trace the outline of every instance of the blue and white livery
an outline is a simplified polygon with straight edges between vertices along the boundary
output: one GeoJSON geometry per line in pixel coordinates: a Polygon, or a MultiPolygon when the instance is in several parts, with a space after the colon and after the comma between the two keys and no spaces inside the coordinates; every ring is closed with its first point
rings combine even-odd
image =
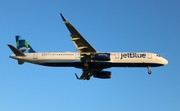
{"type": "Polygon", "coordinates": [[[75,46],[78,51],[79,52],[38,52],[34,51],[32,47],[30,46],[26,40],[19,36],[16,36],[16,44],[17,48],[9,44],[8,43],[9,48],[13,51],[14,54],[9,57],[18,60],[18,64],[22,64],[25,62],[46,66],[59,67],[74,67],[82,69],[82,75],[79,77],[75,74],[78,80],[89,80],[91,76],[98,78],[106,79],[111,78],[111,73],[112,72],[103,70],[108,68],[115,67],[146,67],[148,70],[148,74],[152,74],[150,68],[153,67],[163,66],[168,64],[168,61],[164,58],[162,57],[158,54],[147,52],[100,52],[96,51],[74,27],[66,20],[62,14],[60,14],[64,22],[70,33],[70,35],[71,39],[75,46]]]}

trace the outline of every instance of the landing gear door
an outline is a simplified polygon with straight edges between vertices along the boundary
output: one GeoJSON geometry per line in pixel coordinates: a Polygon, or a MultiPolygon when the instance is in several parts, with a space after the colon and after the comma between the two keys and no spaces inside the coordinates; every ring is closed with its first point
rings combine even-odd
{"type": "Polygon", "coordinates": [[[148,53],[148,59],[152,59],[152,54],[150,53],[148,53]]]}
{"type": "Polygon", "coordinates": [[[37,59],[37,55],[39,54],[35,53],[33,55],[33,59],[37,59]]]}

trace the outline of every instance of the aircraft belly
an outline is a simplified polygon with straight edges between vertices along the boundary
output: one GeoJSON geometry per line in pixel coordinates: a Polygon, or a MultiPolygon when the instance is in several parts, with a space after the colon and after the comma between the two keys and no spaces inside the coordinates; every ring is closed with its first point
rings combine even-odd
{"type": "MultiPolygon", "coordinates": [[[[152,63],[119,63],[103,62],[93,62],[89,63],[89,68],[100,69],[102,69],[114,67],[149,67],[147,66],[155,67],[162,66],[162,64],[152,63]]],[[[85,68],[84,65],[84,63],[80,62],[56,62],[58,61],[54,62],[49,62],[51,61],[45,62],[45,61],[41,63],[38,64],[41,65],[55,67],[72,67],[81,68],[85,68]]]]}
{"type": "Polygon", "coordinates": [[[112,66],[110,67],[150,67],[148,66],[152,67],[155,67],[162,66],[162,64],[154,63],[112,63],[112,66]]]}

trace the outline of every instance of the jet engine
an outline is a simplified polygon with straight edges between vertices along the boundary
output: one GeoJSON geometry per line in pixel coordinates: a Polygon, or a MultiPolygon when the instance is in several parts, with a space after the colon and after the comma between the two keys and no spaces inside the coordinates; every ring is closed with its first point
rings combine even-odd
{"type": "Polygon", "coordinates": [[[96,78],[107,79],[111,78],[111,72],[109,71],[100,71],[102,72],[93,73],[93,76],[96,78]]]}
{"type": "Polygon", "coordinates": [[[91,56],[92,61],[93,60],[106,61],[110,61],[110,53],[97,53],[92,55],[91,56]]]}

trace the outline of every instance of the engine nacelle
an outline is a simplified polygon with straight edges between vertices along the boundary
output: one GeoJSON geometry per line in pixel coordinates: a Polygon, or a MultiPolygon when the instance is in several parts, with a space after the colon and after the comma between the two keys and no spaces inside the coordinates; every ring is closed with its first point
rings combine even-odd
{"type": "Polygon", "coordinates": [[[110,61],[110,53],[99,53],[91,55],[91,59],[93,60],[106,61],[110,61]]]}
{"type": "Polygon", "coordinates": [[[111,78],[111,72],[109,71],[100,71],[102,72],[94,73],[93,72],[93,76],[96,78],[107,79],[111,78]]]}

